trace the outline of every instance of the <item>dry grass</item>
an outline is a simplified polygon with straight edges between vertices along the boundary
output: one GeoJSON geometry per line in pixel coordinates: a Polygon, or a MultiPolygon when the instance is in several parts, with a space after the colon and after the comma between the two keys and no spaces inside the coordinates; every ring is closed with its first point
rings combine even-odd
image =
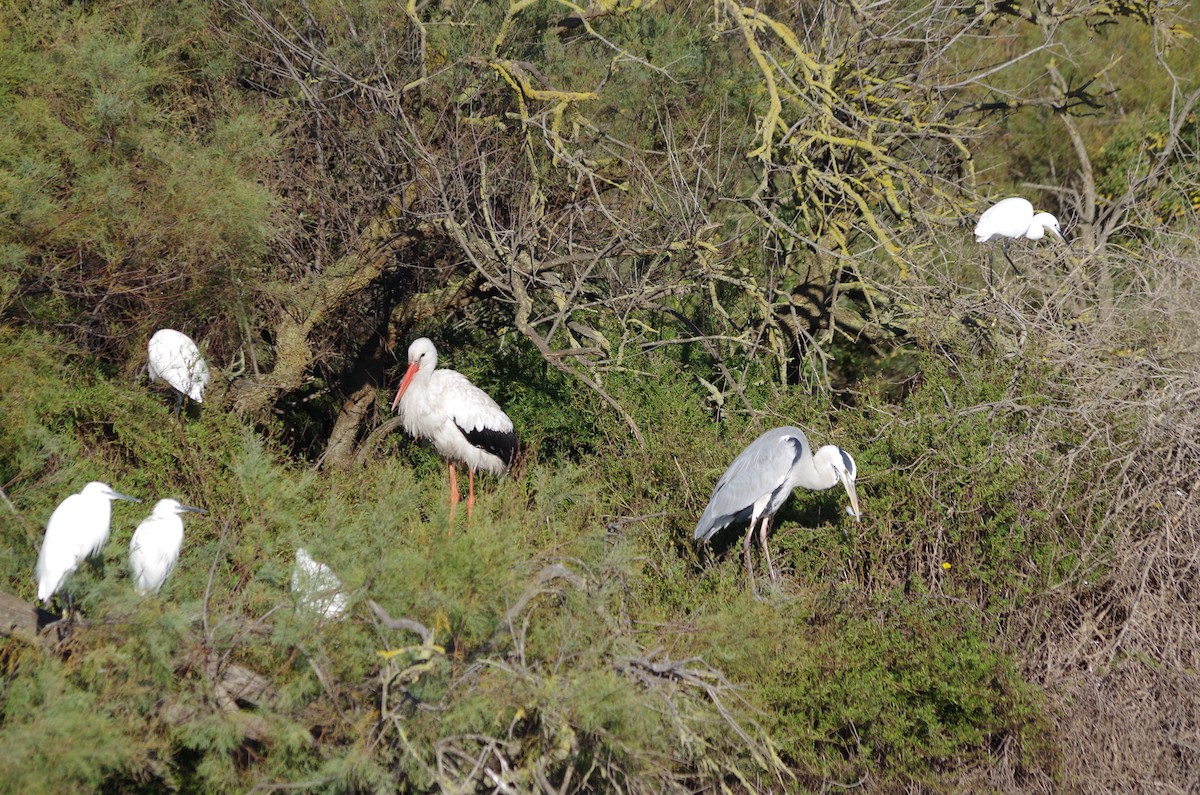
{"type": "MultiPolygon", "coordinates": [[[[1005,633],[1019,653],[1026,676],[1048,693],[1061,756],[1061,782],[1021,779],[1005,748],[995,749],[993,769],[979,771],[962,785],[1005,792],[1196,792],[1200,784],[1200,369],[1200,260],[1196,236],[1137,246],[1150,256],[1114,251],[1081,260],[1056,256],[1022,282],[1006,276],[994,290],[964,291],[942,301],[943,316],[977,318],[960,332],[958,344],[984,345],[1019,363],[1036,356],[1059,380],[1045,385],[1050,404],[1038,410],[1034,434],[1019,441],[1028,448],[1002,451],[1032,463],[1036,454],[1051,452],[1059,505],[1048,506],[1078,552],[1062,561],[1061,576],[1006,620],[1005,633]],[[1095,293],[1095,270],[1106,266],[1120,289],[1107,308],[1095,293]]],[[[1030,253],[1022,261],[1033,263],[1046,252],[1030,253]]]]}

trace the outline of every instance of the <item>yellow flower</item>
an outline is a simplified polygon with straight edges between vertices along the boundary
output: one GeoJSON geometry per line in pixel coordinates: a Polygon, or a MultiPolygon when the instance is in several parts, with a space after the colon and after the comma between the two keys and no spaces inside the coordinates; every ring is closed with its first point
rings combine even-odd
{"type": "Polygon", "coordinates": [[[943,562],[941,565],[943,570],[950,570],[952,566],[953,565],[949,562],[943,562]]]}

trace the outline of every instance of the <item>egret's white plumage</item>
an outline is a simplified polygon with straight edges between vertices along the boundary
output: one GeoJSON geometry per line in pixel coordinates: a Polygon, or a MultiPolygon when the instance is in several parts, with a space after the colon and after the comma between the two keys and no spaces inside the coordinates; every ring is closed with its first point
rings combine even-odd
{"type": "Polygon", "coordinates": [[[347,604],[347,598],[340,580],[328,565],[314,560],[305,548],[298,548],[296,552],[296,559],[291,582],[292,591],[297,594],[300,606],[330,619],[339,618],[345,611],[347,604]]]}
{"type": "Polygon", "coordinates": [[[767,533],[771,520],[797,486],[812,490],[826,490],[841,483],[849,494],[851,516],[861,519],[856,490],[856,466],[851,456],[839,447],[832,445],[821,447],[814,456],[805,434],[798,428],[789,426],[770,430],[760,436],[738,455],[718,481],[708,504],[694,530],[694,539],[703,542],[710,540],[716,533],[730,524],[749,520],[749,525],[743,546],[749,575],[754,576],[749,552],[755,527],[759,524],[759,539],[773,579],[775,575],[767,544],[767,533]]]}
{"type": "Polygon", "coordinates": [[[431,441],[438,452],[449,461],[451,486],[451,512],[458,498],[454,461],[460,461],[468,467],[470,479],[468,512],[474,505],[473,475],[477,468],[499,475],[505,473],[515,457],[518,441],[511,420],[493,399],[462,375],[450,369],[437,369],[437,352],[429,338],[419,338],[410,345],[408,352],[409,364],[392,406],[394,411],[398,408],[405,429],[413,436],[431,441]]]}
{"type": "Polygon", "coordinates": [[[1020,197],[1009,197],[998,202],[983,213],[974,230],[975,239],[977,243],[993,242],[991,256],[994,257],[995,241],[1003,237],[1002,252],[1016,271],[1017,269],[1006,251],[1010,240],[1022,237],[1032,240],[1039,240],[1049,232],[1065,243],[1057,217],[1047,212],[1035,213],[1033,206],[1028,200],[1020,197]]]}
{"type": "Polygon", "coordinates": [[[184,333],[171,329],[161,329],[152,336],[148,345],[148,371],[151,382],[164,381],[179,393],[198,403],[203,403],[203,392],[210,379],[209,369],[194,341],[184,333]]]}
{"type": "Polygon", "coordinates": [[[99,553],[109,538],[111,519],[111,500],[118,499],[136,502],[140,500],[117,492],[103,482],[90,482],[78,493],[65,498],[51,515],[35,569],[39,600],[47,601],[59,590],[68,576],[86,559],[99,553]]]}
{"type": "Polygon", "coordinates": [[[201,509],[184,505],[173,499],[161,499],[155,505],[151,514],[138,525],[131,540],[129,556],[136,589],[139,594],[157,593],[177,564],[183,543],[184,529],[181,514],[188,512],[204,513],[201,509]]]}

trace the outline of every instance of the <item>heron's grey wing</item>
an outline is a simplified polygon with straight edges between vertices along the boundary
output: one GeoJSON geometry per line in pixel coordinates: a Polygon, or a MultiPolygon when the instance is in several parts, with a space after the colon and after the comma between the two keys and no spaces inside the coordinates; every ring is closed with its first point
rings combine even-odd
{"type": "Polygon", "coordinates": [[[796,435],[783,429],[775,429],[759,437],[736,458],[717,482],[709,502],[694,531],[694,540],[708,540],[719,530],[734,522],[750,519],[754,504],[785,487],[789,480],[789,472],[802,455],[803,445],[796,435]]]}

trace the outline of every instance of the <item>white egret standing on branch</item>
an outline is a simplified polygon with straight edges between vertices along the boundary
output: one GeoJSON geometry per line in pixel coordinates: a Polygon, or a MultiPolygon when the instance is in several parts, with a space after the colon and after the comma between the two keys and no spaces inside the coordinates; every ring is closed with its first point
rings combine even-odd
{"type": "Polygon", "coordinates": [[[203,403],[203,392],[210,379],[209,369],[194,341],[184,333],[171,329],[161,329],[152,336],[148,344],[148,374],[151,382],[164,381],[178,394],[174,413],[179,414],[186,396],[197,403],[203,403]]]}
{"type": "Polygon", "coordinates": [[[136,589],[139,594],[157,593],[177,564],[183,543],[184,529],[181,514],[188,512],[205,513],[201,509],[185,505],[173,499],[161,499],[155,505],[151,514],[138,525],[131,540],[129,556],[136,589]]]}
{"type": "Polygon", "coordinates": [[[1018,197],[1009,197],[998,202],[983,213],[974,230],[976,243],[993,242],[989,258],[989,270],[992,266],[996,241],[1003,237],[1002,252],[1017,275],[1022,275],[1008,253],[1008,245],[1012,240],[1023,236],[1031,240],[1040,240],[1048,231],[1066,244],[1056,217],[1048,212],[1035,213],[1033,206],[1028,200],[1018,197]]]}
{"type": "Polygon", "coordinates": [[[468,517],[472,511],[475,500],[473,483],[475,470],[480,469],[499,475],[504,474],[515,458],[519,443],[511,420],[493,399],[458,372],[447,369],[436,369],[438,357],[433,343],[427,338],[419,338],[410,345],[408,352],[409,364],[392,405],[393,410],[398,409],[405,428],[414,437],[430,440],[438,452],[448,460],[450,479],[450,519],[459,498],[454,461],[464,462],[469,472],[468,517]]]}
{"type": "Polygon", "coordinates": [[[35,569],[39,600],[46,602],[60,589],[67,578],[85,560],[99,553],[109,539],[111,520],[111,501],[115,499],[137,502],[141,500],[117,492],[103,482],[89,482],[79,493],[69,496],[60,503],[50,517],[35,569]]]}
{"type": "Polygon", "coordinates": [[[751,545],[756,523],[759,538],[772,580],[776,578],[767,543],[767,534],[773,518],[796,486],[811,490],[825,490],[842,483],[850,499],[849,511],[857,521],[861,519],[856,489],[856,466],[852,456],[833,444],[822,447],[814,455],[805,434],[798,428],[789,426],[769,430],[760,436],[738,455],[718,481],[710,499],[694,531],[694,541],[707,542],[720,530],[735,522],[749,521],[743,546],[748,575],[753,584],[751,545]]]}

